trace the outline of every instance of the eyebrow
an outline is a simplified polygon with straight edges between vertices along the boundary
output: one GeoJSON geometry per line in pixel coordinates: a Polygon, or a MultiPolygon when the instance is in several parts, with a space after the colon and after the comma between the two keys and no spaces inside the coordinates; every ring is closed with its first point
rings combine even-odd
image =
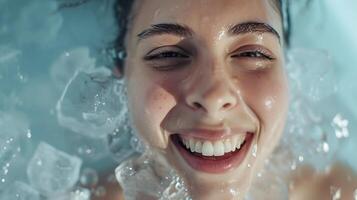
{"type": "MultiPolygon", "coordinates": [[[[194,35],[194,31],[188,27],[187,26],[175,23],[161,23],[159,24],[154,24],[149,28],[144,30],[137,35],[139,39],[139,41],[153,36],[166,34],[170,34],[182,37],[190,37],[194,35]]],[[[229,35],[237,35],[249,33],[270,33],[277,37],[280,43],[280,38],[281,38],[279,34],[273,27],[266,23],[258,22],[245,22],[243,23],[237,24],[229,26],[227,27],[229,35]]]]}
{"type": "Polygon", "coordinates": [[[250,33],[270,33],[277,37],[280,43],[281,38],[280,34],[270,25],[266,23],[256,22],[244,22],[246,23],[237,24],[229,27],[228,29],[228,33],[231,35],[236,35],[250,33]]]}
{"type": "Polygon", "coordinates": [[[190,37],[193,35],[193,31],[188,27],[184,25],[167,23],[160,23],[162,24],[157,24],[151,25],[151,27],[147,29],[146,29],[137,35],[139,38],[139,40],[141,40],[152,36],[166,34],[172,34],[177,36],[186,37],[190,37]]]}

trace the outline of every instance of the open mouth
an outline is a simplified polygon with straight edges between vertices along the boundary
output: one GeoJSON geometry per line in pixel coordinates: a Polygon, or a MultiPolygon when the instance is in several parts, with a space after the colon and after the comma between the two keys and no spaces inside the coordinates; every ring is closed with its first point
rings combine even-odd
{"type": "Polygon", "coordinates": [[[213,141],[194,138],[188,138],[183,136],[179,134],[175,134],[170,137],[172,141],[184,159],[193,169],[209,173],[222,173],[227,171],[240,165],[243,161],[248,152],[252,142],[254,134],[252,133],[243,134],[232,136],[233,137],[213,141]]]}

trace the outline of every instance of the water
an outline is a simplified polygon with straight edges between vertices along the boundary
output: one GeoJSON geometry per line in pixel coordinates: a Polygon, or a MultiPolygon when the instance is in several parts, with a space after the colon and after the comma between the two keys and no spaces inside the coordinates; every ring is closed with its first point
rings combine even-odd
{"type": "MultiPolygon", "coordinates": [[[[115,167],[120,164],[116,174],[129,198],[134,198],[138,190],[157,198],[166,199],[189,199],[184,183],[175,173],[164,168],[161,176],[154,176],[152,158],[148,157],[135,161],[123,161],[148,150],[140,142],[128,124],[123,82],[112,77],[112,64],[105,53],[115,37],[116,31],[110,2],[92,1],[78,8],[58,9],[61,1],[49,0],[45,2],[37,0],[24,2],[19,0],[0,0],[0,199],[14,199],[35,200],[40,198],[59,199],[88,200],[92,197],[103,197],[109,192],[104,186],[110,180],[102,180],[108,173],[113,175],[115,167]]],[[[337,21],[342,17],[348,25],[348,20],[336,6],[326,7],[331,13],[326,20],[331,26],[323,26],[314,21],[309,30],[304,20],[292,19],[301,22],[294,25],[296,32],[293,38],[293,47],[287,56],[289,62],[288,69],[293,94],[285,137],[266,167],[272,173],[260,172],[258,178],[270,184],[268,188],[262,181],[258,183],[279,195],[275,199],[286,199],[288,192],[287,183],[274,177],[281,177],[298,169],[301,165],[309,164],[322,171],[334,161],[341,160],[357,170],[357,162],[351,158],[356,150],[356,126],[357,108],[354,104],[357,87],[355,83],[356,50],[352,36],[331,41],[332,36],[312,37],[306,33],[318,34],[315,27],[322,27],[325,32],[330,34],[340,32],[355,33],[355,30],[345,31],[351,27],[337,21]],[[317,48],[325,41],[323,50],[317,48]]],[[[339,189],[331,191],[331,199],[339,199],[339,189]]],[[[306,19],[317,19],[310,13],[305,13],[306,19]]],[[[256,193],[258,200],[266,192],[256,193]]],[[[357,189],[353,196],[357,200],[357,189]]]]}
{"type": "Polygon", "coordinates": [[[40,200],[40,195],[38,191],[34,189],[30,186],[25,183],[16,181],[17,182],[15,182],[7,187],[0,196],[1,199],[12,200],[40,200]]]}

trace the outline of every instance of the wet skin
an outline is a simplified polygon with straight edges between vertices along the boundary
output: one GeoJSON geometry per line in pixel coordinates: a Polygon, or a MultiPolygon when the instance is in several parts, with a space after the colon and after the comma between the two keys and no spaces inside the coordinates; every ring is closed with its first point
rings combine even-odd
{"type": "Polygon", "coordinates": [[[133,19],[125,40],[127,53],[124,76],[127,84],[130,115],[134,126],[143,141],[167,160],[188,183],[190,192],[194,199],[226,199],[239,198],[245,193],[257,171],[279,141],[284,126],[288,104],[288,87],[284,69],[282,29],[280,15],[270,1],[254,0],[182,0],[178,1],[164,0],[137,0],[134,5],[133,19]],[[212,141],[248,133],[253,135],[251,144],[246,146],[246,153],[240,153],[241,160],[223,164],[217,167],[208,166],[201,168],[188,162],[180,152],[178,146],[174,144],[173,135],[212,141]],[[255,145],[258,152],[253,153],[255,145]]]}

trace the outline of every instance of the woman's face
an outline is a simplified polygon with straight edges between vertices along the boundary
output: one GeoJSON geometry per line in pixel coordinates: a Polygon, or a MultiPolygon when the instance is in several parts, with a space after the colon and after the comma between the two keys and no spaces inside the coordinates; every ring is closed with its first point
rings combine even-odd
{"type": "Polygon", "coordinates": [[[187,182],[192,195],[197,199],[214,199],[218,196],[244,194],[259,167],[271,152],[282,134],[288,102],[287,82],[284,70],[282,30],[281,20],[277,6],[273,2],[266,0],[174,0],[137,0],[133,9],[133,20],[126,38],[126,46],[128,55],[125,66],[125,74],[128,90],[129,108],[134,127],[142,139],[169,162],[187,182]]]}

